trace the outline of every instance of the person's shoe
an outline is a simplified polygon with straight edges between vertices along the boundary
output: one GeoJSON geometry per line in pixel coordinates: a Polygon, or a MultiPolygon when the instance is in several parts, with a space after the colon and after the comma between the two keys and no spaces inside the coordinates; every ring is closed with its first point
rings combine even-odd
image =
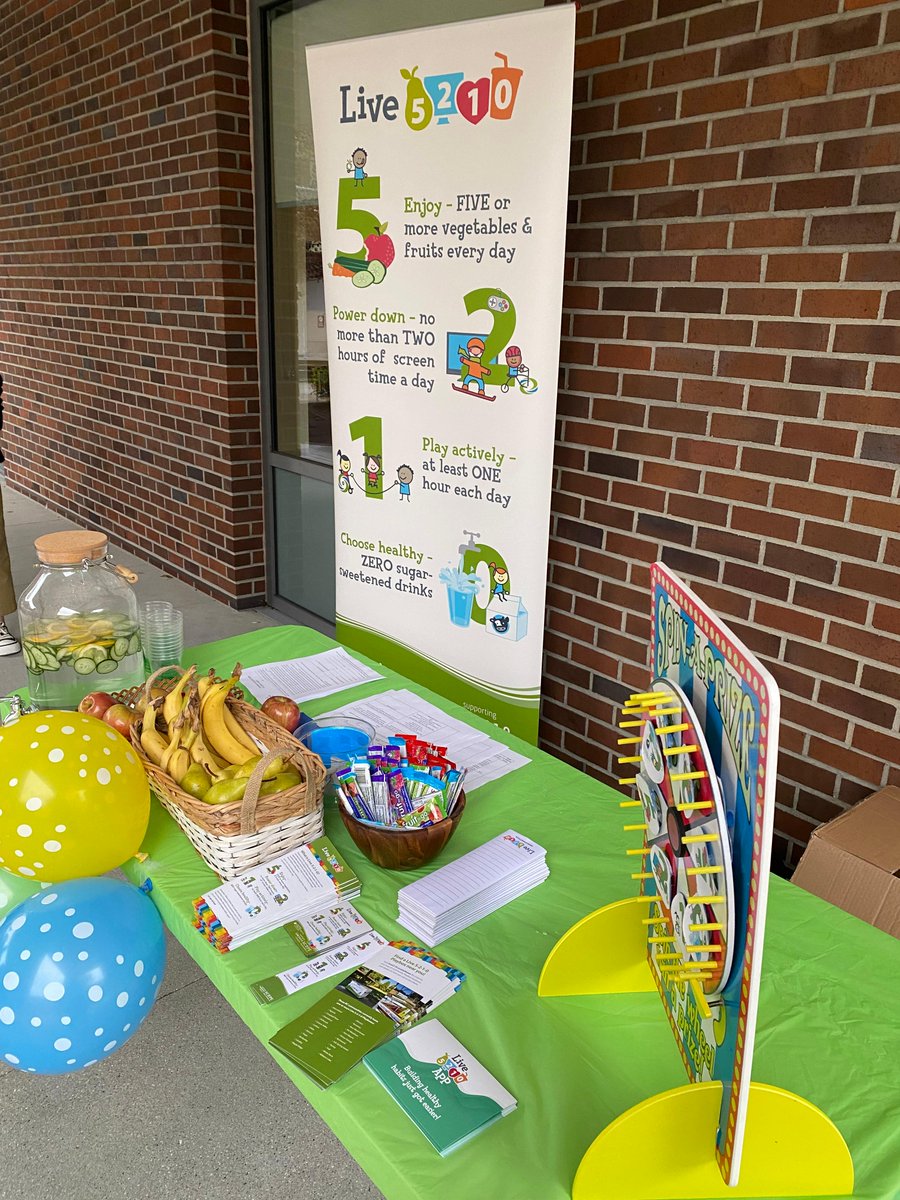
{"type": "Polygon", "coordinates": [[[0,656],[7,656],[17,654],[22,650],[19,642],[12,634],[3,620],[0,620],[0,656]]]}

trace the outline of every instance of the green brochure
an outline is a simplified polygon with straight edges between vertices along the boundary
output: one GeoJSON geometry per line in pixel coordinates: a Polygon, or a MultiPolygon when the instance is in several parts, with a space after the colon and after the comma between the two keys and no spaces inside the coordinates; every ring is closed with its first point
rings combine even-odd
{"type": "Polygon", "coordinates": [[[429,952],[408,942],[387,945],[364,965],[359,966],[305,1012],[280,1030],[270,1039],[270,1043],[325,1088],[334,1082],[372,1050],[400,1030],[407,1029],[455,992],[464,980],[464,975],[429,952]]]}
{"type": "Polygon", "coordinates": [[[270,1040],[271,1045],[282,1052],[322,1087],[327,1087],[340,1078],[366,1054],[392,1035],[397,1028],[391,1018],[367,1006],[352,996],[332,991],[301,1016],[280,1030],[270,1040]]]}
{"type": "Polygon", "coordinates": [[[366,1055],[364,1063],[443,1157],[516,1108],[516,1099],[436,1020],[430,1020],[400,1034],[397,1038],[366,1055]]]}

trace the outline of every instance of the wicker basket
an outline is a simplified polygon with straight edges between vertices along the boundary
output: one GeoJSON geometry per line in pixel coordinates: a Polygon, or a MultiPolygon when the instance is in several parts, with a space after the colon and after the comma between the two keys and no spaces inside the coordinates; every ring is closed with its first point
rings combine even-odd
{"type": "MultiPolygon", "coordinates": [[[[224,879],[229,879],[323,834],[323,795],[326,772],[321,759],[302,746],[290,733],[232,692],[227,701],[230,710],[244,730],[260,744],[263,760],[250,778],[242,801],[211,806],[183,791],[168,774],[150,760],[143,751],[136,728],[132,728],[131,741],[144,766],[153,789],[167,812],[176,820],[203,859],[224,879]],[[258,796],[265,764],[278,755],[291,762],[301,774],[301,784],[273,795],[258,796]]],[[[133,708],[144,688],[135,688],[116,697],[133,708]]],[[[175,678],[158,680],[159,672],[150,679],[166,690],[175,684],[175,678]]]]}

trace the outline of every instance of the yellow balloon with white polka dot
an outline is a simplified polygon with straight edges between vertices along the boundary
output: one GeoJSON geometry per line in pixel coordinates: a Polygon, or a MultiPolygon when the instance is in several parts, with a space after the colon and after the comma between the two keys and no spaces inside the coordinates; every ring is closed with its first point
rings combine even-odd
{"type": "Polygon", "coordinates": [[[58,882],[78,877],[101,875],[124,862],[139,850],[149,820],[150,798],[148,780],[137,754],[123,736],[100,720],[74,712],[50,711],[28,714],[11,725],[0,727],[0,866],[18,876],[35,881],[58,882]]]}

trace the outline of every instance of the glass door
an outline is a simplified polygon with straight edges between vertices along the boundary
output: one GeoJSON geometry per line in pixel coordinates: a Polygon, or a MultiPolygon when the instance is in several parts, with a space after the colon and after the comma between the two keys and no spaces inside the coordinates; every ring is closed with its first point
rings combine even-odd
{"type": "Polygon", "coordinates": [[[261,383],[264,419],[269,600],[276,607],[318,628],[333,628],[335,612],[334,589],[333,447],[331,433],[322,261],[313,142],[305,54],[310,45],[539,7],[542,0],[457,0],[452,6],[437,0],[298,0],[292,3],[252,5],[252,25],[258,36],[251,47],[254,88],[261,383]]]}

